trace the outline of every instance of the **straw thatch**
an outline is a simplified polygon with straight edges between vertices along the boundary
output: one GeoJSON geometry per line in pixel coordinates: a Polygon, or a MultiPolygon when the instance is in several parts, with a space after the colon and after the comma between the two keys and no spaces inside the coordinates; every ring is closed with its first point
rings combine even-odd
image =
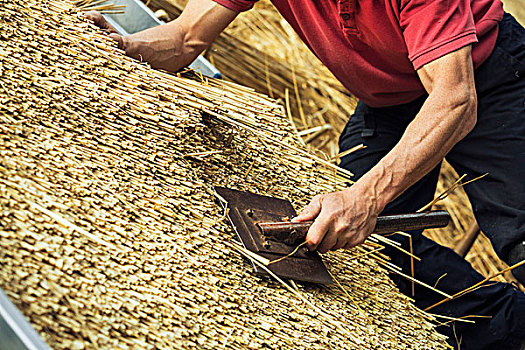
{"type": "Polygon", "coordinates": [[[502,0],[502,1],[504,5],[504,10],[507,12],[511,13],[517,20],[517,21],[523,25],[525,25],[525,8],[523,5],[523,1],[521,0],[502,0]]]}
{"type": "MultiPolygon", "coordinates": [[[[339,133],[345,125],[355,106],[355,101],[300,40],[293,30],[281,17],[268,1],[259,1],[252,10],[241,14],[207,52],[207,56],[222,70],[227,79],[250,86],[260,92],[270,93],[286,102],[286,90],[289,90],[289,104],[291,117],[307,144],[325,153],[329,159],[335,159],[338,152],[337,141],[339,133]],[[298,100],[302,108],[298,109],[298,100]],[[297,87],[297,94],[293,91],[297,87]]],[[[470,204],[463,190],[459,188],[439,206],[449,211],[454,219],[453,224],[444,229],[426,231],[426,235],[443,245],[455,249],[471,225],[475,223],[470,204]]],[[[466,258],[476,270],[486,276],[490,275],[507,267],[496,255],[488,239],[481,233],[466,258]]],[[[176,18],[181,12],[187,0],[143,0],[155,10],[162,8],[168,13],[170,19],[176,18]]],[[[458,177],[452,168],[445,162],[437,190],[440,193],[451,186],[458,177]]],[[[525,21],[524,13],[519,0],[504,0],[505,9],[512,12],[521,23],[525,21]]],[[[517,282],[509,271],[496,279],[502,281],[517,282]]]]}
{"type": "MultiPolygon", "coordinates": [[[[218,38],[206,52],[205,56],[219,69],[226,79],[251,87],[258,91],[280,100],[285,107],[304,141],[315,149],[323,151],[320,156],[332,158],[338,154],[337,140],[339,135],[355,107],[357,101],[302,42],[289,25],[280,16],[268,1],[258,1],[253,10],[240,14],[237,18],[218,38]]],[[[145,2],[154,10],[163,9],[168,13],[170,19],[178,18],[187,0],[150,0],[145,2]]]]}
{"type": "Polygon", "coordinates": [[[298,208],[316,193],[331,191],[347,182],[348,174],[308,152],[298,140],[282,108],[274,101],[247,88],[220,81],[200,81],[168,75],[125,57],[105,35],[88,23],[68,1],[30,1],[0,0],[0,286],[53,348],[66,349],[99,348],[241,348],[436,349],[446,347],[443,337],[434,331],[431,317],[415,308],[405,296],[399,294],[378,262],[383,260],[374,241],[351,251],[327,255],[325,261],[343,287],[283,284],[253,276],[251,269],[231,243],[233,235],[213,197],[212,183],[291,199],[298,208]]]}

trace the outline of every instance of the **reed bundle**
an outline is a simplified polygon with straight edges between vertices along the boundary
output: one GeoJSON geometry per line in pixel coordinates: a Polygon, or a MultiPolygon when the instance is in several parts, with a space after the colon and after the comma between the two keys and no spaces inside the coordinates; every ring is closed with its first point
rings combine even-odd
{"type": "Polygon", "coordinates": [[[0,286],[54,349],[110,348],[233,349],[286,348],[309,349],[435,349],[447,347],[442,336],[434,331],[433,318],[414,307],[408,298],[399,293],[377,261],[388,267],[374,241],[351,251],[326,255],[326,263],[341,285],[324,287],[274,281],[256,277],[231,240],[235,238],[213,198],[212,183],[292,199],[299,209],[315,193],[331,191],[348,182],[350,174],[313,155],[299,141],[280,104],[247,88],[223,81],[190,79],[154,70],[125,56],[106,35],[85,20],[72,1],[33,1],[0,0],[0,280],[0,286]]]}
{"type": "MultiPolygon", "coordinates": [[[[352,113],[355,101],[300,40],[268,1],[259,1],[253,10],[241,14],[219,38],[206,54],[222,71],[227,79],[252,87],[260,92],[267,93],[281,99],[284,105],[289,105],[292,119],[304,141],[309,145],[325,153],[329,159],[336,160],[338,151],[337,142],[338,136],[352,113]]],[[[425,234],[439,243],[454,249],[470,226],[475,223],[470,204],[463,190],[457,190],[439,206],[450,212],[454,219],[453,226],[443,229],[427,231],[425,234]]],[[[498,258],[487,237],[481,234],[466,257],[476,270],[486,276],[504,269],[508,266],[498,258]]],[[[148,5],[155,9],[165,9],[172,19],[177,18],[187,0],[148,0],[148,5]]],[[[458,177],[449,165],[445,163],[436,193],[440,193],[449,187],[458,177]]],[[[518,4],[519,0],[504,0],[505,9],[511,12],[521,23],[525,23],[525,13],[518,4]]],[[[517,282],[509,271],[503,276],[497,278],[501,281],[517,282]]]]}
{"type": "MultiPolygon", "coordinates": [[[[303,140],[315,150],[321,150],[320,156],[328,155],[328,158],[334,158],[338,151],[337,138],[353,112],[357,101],[323,65],[300,40],[289,25],[284,21],[268,1],[259,1],[253,10],[241,14],[218,38],[206,53],[206,57],[219,69],[226,79],[253,88],[259,92],[280,100],[287,108],[296,127],[301,133],[303,140]]],[[[144,0],[153,10],[164,9],[172,19],[179,16],[187,0],[144,0]]]]}
{"type": "Polygon", "coordinates": [[[97,11],[104,14],[124,14],[125,5],[117,5],[113,3],[107,3],[106,0],[74,0],[74,6],[82,11],[97,11]]]}
{"type": "Polygon", "coordinates": [[[521,0],[502,0],[502,1],[504,5],[504,10],[512,14],[520,24],[525,25],[525,9],[521,0]]]}

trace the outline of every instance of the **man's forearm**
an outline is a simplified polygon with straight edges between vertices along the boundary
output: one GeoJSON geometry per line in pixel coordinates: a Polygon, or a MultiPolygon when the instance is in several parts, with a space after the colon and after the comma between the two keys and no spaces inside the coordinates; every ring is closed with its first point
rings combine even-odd
{"type": "Polygon", "coordinates": [[[136,59],[149,63],[152,67],[172,71],[176,71],[189,64],[203,51],[208,47],[235,17],[237,13],[210,0],[190,0],[179,18],[171,22],[124,37],[119,37],[119,46],[126,51],[126,54],[136,59]]]}
{"type": "Polygon", "coordinates": [[[364,242],[373,231],[378,216],[388,204],[435,167],[452,148],[456,144],[471,131],[476,122],[477,100],[470,46],[466,46],[439,58],[418,69],[417,73],[429,96],[417,116],[409,125],[397,145],[375,166],[352,186],[344,190],[316,196],[294,221],[315,220],[308,230],[307,241],[310,249],[317,249],[321,252],[343,248],[350,248],[364,242]]]}
{"type": "Polygon", "coordinates": [[[350,248],[364,242],[373,231],[377,217],[389,202],[393,200],[435,167],[452,148],[458,142],[474,127],[476,119],[476,102],[475,91],[459,83],[454,88],[440,87],[433,89],[416,118],[407,128],[399,143],[375,166],[352,186],[344,190],[314,197],[310,203],[294,221],[315,220],[308,232],[307,239],[310,249],[317,249],[321,252],[343,248],[350,248]]]}
{"type": "Polygon", "coordinates": [[[121,48],[125,50],[127,55],[141,61],[149,63],[153,68],[162,69],[174,72],[191,63],[209,44],[202,42],[195,42],[190,47],[185,41],[185,34],[176,20],[169,23],[127,36],[122,38],[121,48]]]}
{"type": "Polygon", "coordinates": [[[363,193],[368,193],[370,200],[376,203],[378,212],[383,211],[384,207],[434,168],[454,146],[458,142],[470,132],[475,125],[477,108],[475,92],[470,94],[468,89],[458,86],[456,91],[435,89],[429,96],[416,118],[411,122],[398,144],[373,168],[354,185],[361,188],[363,193]]]}

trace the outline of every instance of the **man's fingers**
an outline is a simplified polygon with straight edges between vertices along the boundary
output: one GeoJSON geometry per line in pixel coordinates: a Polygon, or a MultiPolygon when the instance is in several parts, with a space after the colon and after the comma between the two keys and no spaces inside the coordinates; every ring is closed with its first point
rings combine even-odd
{"type": "Polygon", "coordinates": [[[109,24],[101,13],[97,11],[89,11],[84,14],[86,18],[92,21],[96,26],[109,32],[110,32],[109,37],[115,41],[120,49],[124,49],[123,37],[117,33],[117,31],[109,24]]]}
{"type": "Polygon", "coordinates": [[[318,195],[314,196],[306,208],[296,217],[291,220],[292,222],[296,222],[313,220],[318,216],[321,211],[322,207],[322,196],[318,195]]]}
{"type": "Polygon", "coordinates": [[[338,236],[335,232],[331,231],[328,231],[320,244],[317,249],[320,253],[325,253],[331,250],[335,250],[334,248],[338,243],[338,236]]]}
{"type": "Polygon", "coordinates": [[[107,30],[112,33],[117,33],[117,31],[109,24],[101,13],[97,11],[89,11],[84,14],[84,16],[93,22],[99,28],[107,30]]]}
{"type": "Polygon", "coordinates": [[[316,250],[321,243],[324,239],[329,229],[331,222],[330,218],[325,216],[321,211],[321,214],[316,218],[314,222],[310,227],[307,234],[306,241],[308,242],[308,246],[311,251],[316,250]]]}
{"type": "Polygon", "coordinates": [[[124,49],[124,44],[123,37],[121,35],[114,33],[109,34],[109,36],[110,38],[117,42],[119,50],[120,49],[124,49]]]}
{"type": "Polygon", "coordinates": [[[107,22],[101,13],[97,11],[89,11],[83,14],[88,19],[92,21],[96,26],[102,29],[107,29],[108,24],[107,22]]]}
{"type": "Polygon", "coordinates": [[[340,237],[336,240],[338,241],[330,248],[330,250],[335,251],[346,247],[348,243],[347,243],[346,239],[345,241],[342,237],[340,237]]]}

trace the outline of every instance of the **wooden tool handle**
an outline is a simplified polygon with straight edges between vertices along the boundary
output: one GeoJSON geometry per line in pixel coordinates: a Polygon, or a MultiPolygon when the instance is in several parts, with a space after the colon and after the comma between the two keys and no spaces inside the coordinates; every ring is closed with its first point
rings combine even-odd
{"type": "MultiPolygon", "coordinates": [[[[390,233],[398,231],[405,231],[443,227],[447,226],[451,218],[447,211],[426,211],[428,212],[402,214],[396,215],[378,216],[374,232],[379,234],[390,233]]],[[[264,236],[278,240],[290,245],[300,244],[305,240],[307,232],[313,221],[307,221],[305,222],[279,222],[259,223],[257,224],[261,230],[264,236]]]]}
{"type": "Polygon", "coordinates": [[[384,234],[385,233],[390,233],[398,231],[407,231],[431,228],[438,228],[447,226],[451,218],[447,211],[429,211],[427,212],[380,216],[378,218],[375,226],[374,233],[384,234]]]}
{"type": "Polygon", "coordinates": [[[477,223],[478,222],[474,222],[456,245],[454,248],[454,251],[461,256],[465,257],[471,248],[480,233],[480,229],[477,223]]]}

